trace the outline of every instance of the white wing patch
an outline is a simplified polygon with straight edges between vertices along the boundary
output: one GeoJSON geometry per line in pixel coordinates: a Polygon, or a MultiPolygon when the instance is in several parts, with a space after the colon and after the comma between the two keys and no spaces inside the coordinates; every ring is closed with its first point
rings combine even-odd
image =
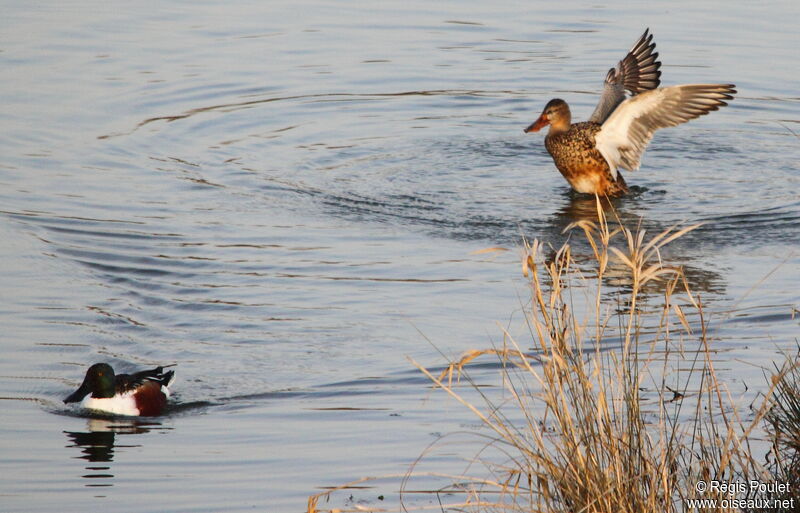
{"type": "Polygon", "coordinates": [[[612,175],[616,180],[618,167],[633,171],[639,168],[641,158],[656,129],[677,125],[706,114],[728,104],[724,100],[732,100],[732,94],[736,92],[733,85],[717,84],[698,84],[666,87],[643,92],[621,103],[602,125],[595,137],[596,146],[609,165],[612,175]]]}

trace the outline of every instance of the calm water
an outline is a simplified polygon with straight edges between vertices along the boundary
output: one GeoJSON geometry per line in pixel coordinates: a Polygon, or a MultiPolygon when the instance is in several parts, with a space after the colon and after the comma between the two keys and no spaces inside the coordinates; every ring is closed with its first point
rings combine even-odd
{"type": "MultiPolygon", "coordinates": [[[[735,82],[740,93],[730,107],[682,127],[657,133],[639,172],[626,175],[639,192],[616,205],[622,215],[656,231],[679,222],[709,222],[671,247],[664,257],[683,266],[710,309],[715,342],[724,353],[722,369],[733,391],[759,386],[778,349],[793,346],[798,329],[800,213],[800,108],[795,1],[765,7],[724,2],[674,4],[668,7],[589,2],[493,5],[470,2],[362,4],[355,2],[184,2],[165,7],[131,4],[6,3],[0,22],[0,266],[0,345],[0,508],[4,511],[303,511],[309,493],[367,475],[401,473],[439,434],[475,429],[472,416],[433,392],[405,356],[434,367],[467,349],[484,347],[503,339],[498,323],[525,340],[521,303],[527,293],[517,262],[521,235],[560,245],[564,226],[586,214],[586,203],[570,194],[543,147],[542,137],[521,134],[551,96],[566,98],[577,120],[589,117],[605,72],[649,25],[663,60],[663,83],[735,82]],[[85,419],[60,403],[96,360],[125,370],[177,362],[176,406],[167,416],[147,423],[85,419]],[[498,245],[507,252],[474,253],[498,245]]],[[[355,491],[353,499],[375,506],[397,486],[355,491]]],[[[454,471],[451,462],[471,454],[455,452],[433,459],[433,468],[454,471]]]]}

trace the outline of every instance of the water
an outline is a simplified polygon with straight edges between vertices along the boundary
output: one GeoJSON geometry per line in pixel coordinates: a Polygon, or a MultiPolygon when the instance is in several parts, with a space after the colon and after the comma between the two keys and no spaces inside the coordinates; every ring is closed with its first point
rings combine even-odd
{"type": "MultiPolygon", "coordinates": [[[[3,357],[0,361],[0,498],[3,511],[157,510],[162,511],[303,511],[308,494],[364,476],[403,472],[439,434],[476,427],[472,415],[433,392],[405,356],[434,367],[468,349],[486,347],[503,339],[499,324],[524,341],[522,304],[527,293],[518,262],[521,235],[560,245],[562,229],[592,207],[569,193],[538,137],[521,134],[551,96],[568,100],[578,121],[591,114],[604,73],[649,25],[663,60],[663,83],[736,82],[739,93],[730,106],[687,125],[657,133],[640,171],[625,176],[639,191],[616,204],[623,218],[641,221],[651,234],[679,222],[707,221],[701,229],[675,243],[664,257],[685,266],[690,280],[709,308],[715,342],[723,352],[721,369],[734,390],[759,386],[778,349],[792,347],[797,333],[800,221],[798,150],[800,129],[795,2],[763,7],[716,2],[665,7],[568,2],[543,5],[417,2],[363,6],[354,2],[186,3],[167,6],[45,3],[5,5],[0,26],[0,63],[3,69],[0,146],[0,285],[3,357]],[[60,403],[96,360],[128,371],[159,363],[178,363],[175,406],[167,416],[149,422],[88,420],[60,403]]],[[[397,485],[353,492],[373,507],[397,485]]],[[[442,469],[462,455],[441,458],[442,469]]],[[[482,378],[491,383],[494,366],[482,378]]]]}

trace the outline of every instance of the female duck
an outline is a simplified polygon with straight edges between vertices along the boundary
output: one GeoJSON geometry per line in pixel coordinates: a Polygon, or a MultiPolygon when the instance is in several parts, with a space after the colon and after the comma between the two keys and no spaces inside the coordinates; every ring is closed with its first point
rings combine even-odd
{"type": "Polygon", "coordinates": [[[555,99],[548,102],[539,118],[526,128],[525,132],[536,132],[550,124],[550,129],[545,139],[545,146],[559,171],[577,192],[610,196],[619,196],[628,192],[628,188],[618,168],[634,171],[639,168],[642,155],[656,129],[678,125],[725,106],[736,92],[734,84],[702,84],[682,85],[660,88],[660,63],[648,28],[623,60],[607,73],[600,101],[589,121],[572,124],[570,110],[565,100],[555,99]],[[626,100],[625,90],[633,95],[626,100]]]}

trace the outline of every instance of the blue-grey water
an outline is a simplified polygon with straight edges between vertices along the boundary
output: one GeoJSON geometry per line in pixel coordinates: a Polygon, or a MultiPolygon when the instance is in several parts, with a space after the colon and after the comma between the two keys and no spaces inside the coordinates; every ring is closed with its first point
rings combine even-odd
{"type": "MultiPolygon", "coordinates": [[[[0,19],[0,208],[0,511],[274,512],[303,511],[308,494],[364,476],[402,473],[440,434],[478,428],[470,413],[436,393],[405,356],[435,367],[466,350],[501,342],[503,327],[524,343],[526,285],[519,269],[521,237],[561,245],[563,227],[584,216],[591,205],[569,193],[538,136],[521,133],[551,97],[565,98],[579,121],[591,114],[605,73],[649,26],[662,58],[662,83],[734,82],[739,92],[730,106],[687,125],[657,133],[638,172],[625,175],[637,193],[616,203],[620,214],[654,233],[677,223],[707,222],[663,254],[670,262],[685,266],[691,284],[708,308],[721,371],[734,391],[762,386],[762,369],[797,340],[800,297],[800,92],[796,3],[686,2],[641,5],[624,2],[456,2],[113,2],[4,2],[0,19]],[[101,360],[125,371],[177,362],[174,405],[166,416],[143,422],[86,418],[60,401],[78,385],[88,365],[101,360]]],[[[398,488],[391,482],[383,488],[354,490],[352,504],[379,506],[398,488]]],[[[431,461],[437,471],[470,454],[455,453],[431,461]]]]}

